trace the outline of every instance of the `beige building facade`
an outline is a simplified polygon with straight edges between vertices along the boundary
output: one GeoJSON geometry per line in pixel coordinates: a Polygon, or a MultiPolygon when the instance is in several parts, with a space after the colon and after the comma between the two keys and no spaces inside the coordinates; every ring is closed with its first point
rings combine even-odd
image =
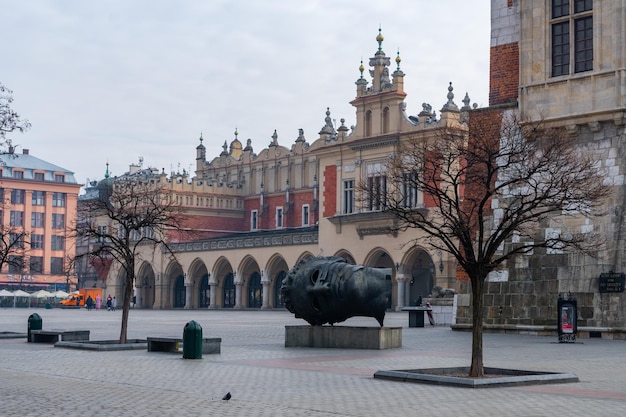
{"type": "MultiPolygon", "coordinates": [[[[202,136],[196,150],[196,175],[160,175],[173,196],[197,218],[197,229],[205,234],[207,238],[172,243],[175,255],[147,252],[138,266],[135,288],[137,307],[143,308],[283,308],[279,287],[287,271],[303,258],[311,256],[342,256],[352,263],[390,269],[393,293],[389,309],[399,309],[429,295],[434,286],[455,287],[456,265],[445,253],[433,251],[416,231],[397,232],[392,218],[383,212],[387,181],[384,167],[390,155],[398,152],[403,141],[434,138],[442,129],[456,129],[462,133],[467,131],[466,122],[470,99],[466,95],[460,107],[455,104],[452,84],[442,86],[442,105],[440,113],[425,103],[420,114],[411,115],[406,112],[404,81],[400,56],[387,57],[383,49],[383,34],[379,31],[367,72],[363,64],[358,68],[355,97],[351,101],[356,113],[356,125],[347,127],[343,118],[336,127],[328,108],[315,140],[309,143],[301,129],[289,147],[282,145],[275,130],[267,147],[255,153],[250,139],[243,145],[238,138],[238,131],[230,143],[224,142],[222,154],[208,160],[202,136]],[[362,200],[358,194],[359,186],[365,183],[376,184],[378,194],[362,200]]],[[[124,275],[113,265],[106,282],[106,292],[120,297],[124,275]]],[[[433,209],[418,190],[406,190],[407,203],[416,208],[433,209]]]]}

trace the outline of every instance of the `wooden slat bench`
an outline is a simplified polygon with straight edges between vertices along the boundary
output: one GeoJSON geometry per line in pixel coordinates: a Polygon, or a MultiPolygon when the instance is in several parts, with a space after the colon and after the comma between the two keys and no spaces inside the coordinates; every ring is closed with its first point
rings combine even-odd
{"type": "Polygon", "coordinates": [[[31,341],[35,343],[55,343],[59,341],[89,341],[90,330],[31,330],[31,341]]]}

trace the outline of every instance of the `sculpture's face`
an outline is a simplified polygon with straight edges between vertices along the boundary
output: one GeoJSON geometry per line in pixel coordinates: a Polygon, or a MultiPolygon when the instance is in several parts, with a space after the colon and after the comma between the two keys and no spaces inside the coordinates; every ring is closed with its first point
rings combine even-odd
{"type": "Polygon", "coordinates": [[[391,282],[387,279],[384,270],[348,264],[342,258],[323,258],[309,258],[290,270],[287,276],[283,281],[282,291],[287,308],[298,317],[307,320],[310,324],[317,325],[340,322],[354,316],[364,316],[375,317],[382,326],[384,315],[391,292],[391,282]]]}

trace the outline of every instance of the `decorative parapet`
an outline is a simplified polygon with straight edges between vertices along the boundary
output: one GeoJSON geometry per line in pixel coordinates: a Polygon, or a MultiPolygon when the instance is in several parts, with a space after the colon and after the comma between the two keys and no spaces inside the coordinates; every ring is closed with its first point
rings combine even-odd
{"type": "Polygon", "coordinates": [[[210,251],[235,250],[238,249],[283,246],[305,245],[318,243],[318,229],[316,225],[315,227],[300,229],[284,229],[279,232],[274,231],[262,232],[252,232],[235,236],[222,237],[190,242],[176,243],[169,244],[172,251],[176,253],[187,252],[210,251]]]}

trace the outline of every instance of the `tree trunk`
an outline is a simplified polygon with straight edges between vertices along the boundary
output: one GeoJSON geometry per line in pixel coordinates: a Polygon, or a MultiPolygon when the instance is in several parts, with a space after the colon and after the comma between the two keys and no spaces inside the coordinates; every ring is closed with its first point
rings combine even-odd
{"type": "Polygon", "coordinates": [[[473,314],[472,341],[472,351],[471,364],[469,376],[472,377],[484,377],[483,355],[483,292],[484,278],[480,277],[471,277],[472,289],[472,310],[473,314]]]}
{"type": "Polygon", "coordinates": [[[123,300],[122,307],[122,318],[120,334],[119,343],[123,344],[127,343],[127,335],[128,321],[130,305],[131,296],[133,288],[134,279],[134,275],[127,274],[126,281],[124,288],[123,300]]]}

